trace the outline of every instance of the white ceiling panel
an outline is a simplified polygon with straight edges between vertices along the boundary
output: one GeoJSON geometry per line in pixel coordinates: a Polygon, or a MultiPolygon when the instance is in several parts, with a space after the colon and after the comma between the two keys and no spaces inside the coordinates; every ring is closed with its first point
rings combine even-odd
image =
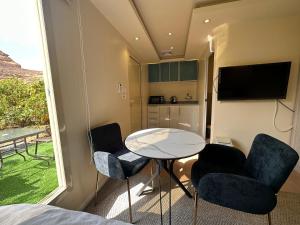
{"type": "Polygon", "coordinates": [[[155,62],[159,61],[158,55],[148,34],[136,11],[130,0],[90,0],[96,7],[119,32],[129,44],[131,48],[135,51],[142,62],[155,62]],[[137,36],[140,40],[135,40],[137,36]]]}
{"type": "Polygon", "coordinates": [[[191,15],[194,3],[193,0],[132,0],[139,14],[142,19],[149,34],[152,39],[155,46],[161,59],[170,58],[176,58],[184,56],[185,52],[186,44],[190,22],[191,15]],[[167,56],[163,56],[162,52],[171,50],[172,54],[167,56]],[[170,32],[173,35],[169,35],[170,32]],[[173,46],[173,49],[170,47],[173,46]]]}
{"type": "Polygon", "coordinates": [[[202,56],[208,45],[207,35],[213,35],[213,30],[220,25],[233,23],[247,20],[260,19],[283,16],[296,15],[300,15],[300,0],[243,0],[242,1],[238,1],[204,7],[196,8],[193,11],[192,16],[185,57],[188,58],[198,58],[202,56]],[[210,23],[204,23],[204,19],[210,19],[210,23]]]}

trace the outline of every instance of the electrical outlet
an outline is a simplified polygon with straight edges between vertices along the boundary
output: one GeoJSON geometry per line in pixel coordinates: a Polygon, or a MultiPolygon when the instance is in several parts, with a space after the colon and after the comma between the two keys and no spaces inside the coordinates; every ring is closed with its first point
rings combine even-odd
{"type": "Polygon", "coordinates": [[[117,87],[117,93],[120,94],[121,93],[123,88],[123,84],[121,83],[117,83],[116,89],[117,87]]]}

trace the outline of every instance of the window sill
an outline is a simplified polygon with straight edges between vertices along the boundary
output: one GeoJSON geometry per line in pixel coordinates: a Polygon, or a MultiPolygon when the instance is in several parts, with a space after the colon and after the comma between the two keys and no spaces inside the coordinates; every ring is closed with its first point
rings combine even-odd
{"type": "Polygon", "coordinates": [[[55,190],[50,193],[38,203],[43,204],[51,204],[53,201],[54,203],[56,199],[60,197],[60,195],[62,195],[67,189],[67,187],[66,186],[62,186],[55,189],[55,190]]]}

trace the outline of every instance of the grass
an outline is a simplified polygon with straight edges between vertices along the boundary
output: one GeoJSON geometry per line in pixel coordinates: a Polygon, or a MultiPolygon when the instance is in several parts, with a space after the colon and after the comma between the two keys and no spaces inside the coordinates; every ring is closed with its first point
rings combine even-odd
{"type": "MultiPolygon", "coordinates": [[[[46,195],[53,191],[58,185],[55,161],[51,159],[49,168],[46,161],[36,160],[29,156],[25,152],[21,153],[27,158],[25,162],[22,157],[18,155],[14,155],[10,157],[4,159],[4,163],[2,169],[0,169],[0,205],[14,204],[19,203],[36,203],[43,199],[46,195]]],[[[40,143],[38,150],[38,154],[53,156],[53,147],[52,143],[40,143]]],[[[29,152],[32,153],[34,152],[34,146],[29,146],[29,152]]]]}

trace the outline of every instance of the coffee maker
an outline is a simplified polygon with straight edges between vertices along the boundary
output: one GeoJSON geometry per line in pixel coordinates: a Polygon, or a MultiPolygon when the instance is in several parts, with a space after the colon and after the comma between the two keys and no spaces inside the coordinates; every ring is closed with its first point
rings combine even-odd
{"type": "Polygon", "coordinates": [[[177,102],[177,97],[175,96],[171,96],[170,99],[170,103],[172,104],[176,104],[177,102]]]}

